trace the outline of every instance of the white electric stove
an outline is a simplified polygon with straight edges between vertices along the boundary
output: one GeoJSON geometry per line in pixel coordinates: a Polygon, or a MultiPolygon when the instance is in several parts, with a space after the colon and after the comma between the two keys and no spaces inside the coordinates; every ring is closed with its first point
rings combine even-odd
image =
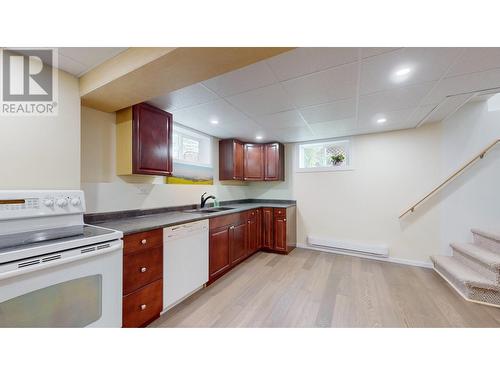
{"type": "Polygon", "coordinates": [[[122,232],[84,224],[83,217],[85,210],[84,195],[82,191],[39,190],[35,191],[0,191],[0,327],[120,327],[122,310],[122,232]]]}

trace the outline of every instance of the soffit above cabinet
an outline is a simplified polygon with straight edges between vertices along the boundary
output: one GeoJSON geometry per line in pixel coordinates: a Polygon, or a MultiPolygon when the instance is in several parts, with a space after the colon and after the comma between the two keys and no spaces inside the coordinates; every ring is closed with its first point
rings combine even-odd
{"type": "Polygon", "coordinates": [[[106,112],[113,112],[145,101],[163,94],[187,87],[193,84],[249,65],[292,49],[287,47],[188,47],[174,48],[167,47],[163,48],[129,48],[118,55],[113,57],[80,77],[80,93],[82,104],[106,112]]]}

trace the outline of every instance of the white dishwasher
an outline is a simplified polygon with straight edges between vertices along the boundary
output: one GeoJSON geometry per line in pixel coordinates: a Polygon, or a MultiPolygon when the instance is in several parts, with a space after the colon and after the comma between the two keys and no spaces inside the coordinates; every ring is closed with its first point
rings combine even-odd
{"type": "Polygon", "coordinates": [[[163,313],[202,287],[208,281],[209,263],[209,220],[202,220],[195,222],[164,228],[163,281],[163,313]]]}

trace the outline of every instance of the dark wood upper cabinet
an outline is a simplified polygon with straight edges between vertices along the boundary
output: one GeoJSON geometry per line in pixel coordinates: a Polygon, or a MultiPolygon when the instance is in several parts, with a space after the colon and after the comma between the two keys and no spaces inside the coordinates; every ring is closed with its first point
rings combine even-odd
{"type": "Polygon", "coordinates": [[[172,158],[171,154],[172,146],[172,115],[169,113],[144,103],[133,106],[133,154],[132,158],[133,166],[133,174],[164,175],[169,177],[172,173],[172,158]]]}
{"type": "Polygon", "coordinates": [[[134,174],[149,175],[170,176],[173,170],[172,159],[172,135],[173,119],[171,114],[145,103],[141,103],[117,112],[117,175],[130,175],[134,174]]]}
{"type": "Polygon", "coordinates": [[[244,146],[242,142],[234,139],[228,139],[219,141],[219,180],[243,180],[244,174],[244,146]]]}
{"type": "Polygon", "coordinates": [[[264,144],[264,181],[275,181],[284,180],[284,148],[283,144],[279,143],[264,144]]]}
{"type": "Polygon", "coordinates": [[[248,143],[244,145],[244,179],[249,180],[262,181],[264,178],[264,145],[260,144],[250,144],[248,143]]]}
{"type": "Polygon", "coordinates": [[[227,139],[219,141],[219,180],[226,180],[266,181],[284,181],[284,145],[276,142],[267,144],[262,144],[244,143],[235,139],[227,139]]]}

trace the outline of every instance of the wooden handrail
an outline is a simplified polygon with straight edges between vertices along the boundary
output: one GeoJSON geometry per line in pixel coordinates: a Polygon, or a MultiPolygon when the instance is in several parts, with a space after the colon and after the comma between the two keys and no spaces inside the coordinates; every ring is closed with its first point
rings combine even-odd
{"type": "Polygon", "coordinates": [[[399,217],[400,219],[407,214],[414,211],[417,206],[419,205],[442,188],[452,180],[462,173],[466,169],[477,161],[481,159],[495,146],[500,142],[500,139],[498,139],[492,143],[484,149],[460,168],[452,174],[430,192],[402,213],[399,217]]]}

